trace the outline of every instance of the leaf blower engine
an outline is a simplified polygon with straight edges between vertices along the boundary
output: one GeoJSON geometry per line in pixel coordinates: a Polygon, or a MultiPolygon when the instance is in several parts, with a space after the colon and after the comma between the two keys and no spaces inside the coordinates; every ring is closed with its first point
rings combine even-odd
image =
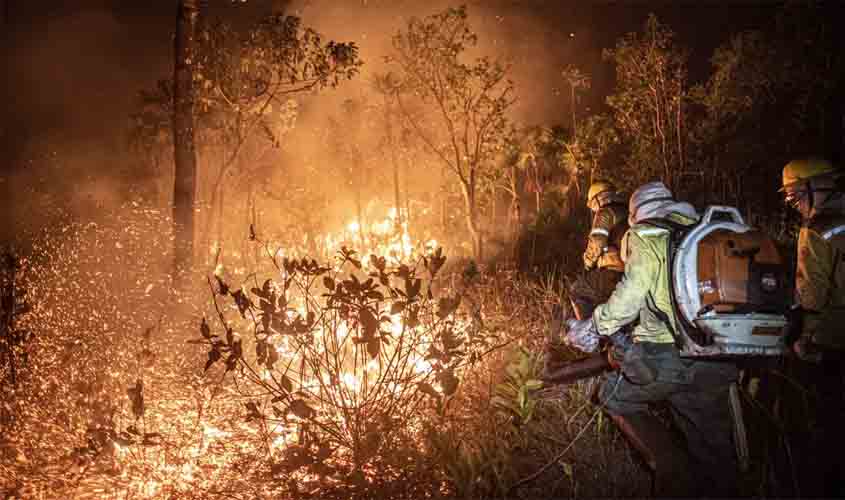
{"type": "Polygon", "coordinates": [[[670,230],[672,234],[670,241],[672,292],[676,315],[674,331],[677,344],[683,356],[696,357],[767,356],[783,354],[788,325],[787,314],[789,303],[786,265],[782,260],[774,243],[765,233],[746,224],[736,207],[710,206],[706,210],[700,222],[692,227],[685,227],[661,220],[650,222],[670,230]]]}

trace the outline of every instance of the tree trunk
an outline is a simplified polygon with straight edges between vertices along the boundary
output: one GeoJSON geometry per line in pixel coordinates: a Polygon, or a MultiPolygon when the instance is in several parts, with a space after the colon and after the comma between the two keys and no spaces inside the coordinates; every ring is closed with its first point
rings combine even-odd
{"type": "Polygon", "coordinates": [[[404,261],[405,255],[404,246],[402,243],[403,236],[402,213],[402,207],[400,195],[399,176],[399,168],[394,158],[393,165],[393,173],[394,193],[395,201],[394,205],[396,213],[394,223],[396,236],[400,243],[400,256],[404,261]]]}
{"type": "Polygon", "coordinates": [[[520,211],[519,196],[515,189],[514,189],[509,210],[508,219],[508,239],[510,246],[510,254],[514,262],[518,262],[518,247],[521,216],[520,211]]]}
{"type": "Polygon", "coordinates": [[[393,138],[391,122],[389,114],[387,98],[385,96],[385,115],[384,117],[386,125],[388,137],[388,148],[389,146],[393,173],[394,195],[394,206],[396,211],[396,215],[394,221],[394,228],[395,234],[400,243],[400,257],[404,260],[405,256],[404,245],[402,242],[403,231],[402,224],[402,206],[400,194],[399,173],[399,165],[396,156],[395,146],[393,138]]]}
{"type": "Polygon", "coordinates": [[[444,235],[444,236],[449,234],[448,207],[448,194],[447,187],[444,185],[441,189],[441,208],[440,212],[441,218],[441,229],[444,235]]]}
{"type": "Polygon", "coordinates": [[[360,186],[357,185],[355,195],[356,211],[358,228],[358,232],[360,248],[358,249],[359,255],[363,255],[365,248],[364,230],[365,228],[363,216],[363,206],[362,195],[360,186]]]}
{"type": "Polygon", "coordinates": [[[500,228],[497,217],[498,205],[496,190],[495,184],[491,184],[490,193],[491,200],[490,215],[488,224],[491,229],[491,232],[495,238],[498,238],[501,234],[500,228]]]}
{"type": "Polygon", "coordinates": [[[473,256],[479,264],[483,258],[483,242],[478,223],[477,207],[476,204],[474,179],[471,178],[468,182],[461,182],[462,190],[464,196],[466,217],[467,226],[471,239],[473,247],[473,256]]]}
{"type": "Polygon", "coordinates": [[[175,43],[173,132],[175,170],[173,211],[174,233],[174,278],[182,271],[187,271],[192,264],[193,259],[194,213],[197,169],[194,138],[193,103],[193,59],[197,21],[199,13],[197,0],[180,0],[178,10],[175,43]]]}
{"type": "Polygon", "coordinates": [[[406,225],[406,231],[410,237],[411,233],[412,217],[410,209],[410,199],[411,193],[409,183],[409,166],[408,161],[403,162],[402,183],[405,191],[404,204],[404,218],[406,225]]]}

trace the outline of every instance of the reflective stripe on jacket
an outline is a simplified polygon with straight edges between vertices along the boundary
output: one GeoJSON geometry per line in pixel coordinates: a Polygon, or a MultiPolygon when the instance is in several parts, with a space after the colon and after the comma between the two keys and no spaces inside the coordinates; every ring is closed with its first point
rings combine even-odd
{"type": "Polygon", "coordinates": [[[584,253],[585,263],[596,263],[599,268],[604,268],[622,272],[624,265],[620,257],[621,240],[627,229],[627,210],[625,206],[617,203],[613,203],[600,208],[594,215],[591,231],[588,236],[587,248],[584,253]]]}

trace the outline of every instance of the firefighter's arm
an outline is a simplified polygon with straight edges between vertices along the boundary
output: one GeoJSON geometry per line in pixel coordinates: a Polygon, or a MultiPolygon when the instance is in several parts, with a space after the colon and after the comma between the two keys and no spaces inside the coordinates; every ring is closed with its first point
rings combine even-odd
{"type": "Polygon", "coordinates": [[[833,270],[833,252],[829,245],[818,232],[805,227],[801,229],[798,242],[798,254],[796,274],[796,296],[803,312],[801,337],[810,340],[818,324],[819,312],[825,309],[828,304],[833,270]]]}
{"type": "Polygon", "coordinates": [[[613,226],[613,216],[607,208],[602,208],[595,214],[591,230],[588,236],[587,247],[583,255],[584,266],[588,270],[594,268],[607,247],[611,229],[613,226]]]}
{"type": "Polygon", "coordinates": [[[636,320],[645,304],[646,297],[654,280],[654,274],[658,271],[657,258],[637,233],[632,231],[628,234],[627,249],[628,253],[624,277],[606,303],[596,307],[593,317],[599,335],[611,335],[624,326],[636,320]]]}

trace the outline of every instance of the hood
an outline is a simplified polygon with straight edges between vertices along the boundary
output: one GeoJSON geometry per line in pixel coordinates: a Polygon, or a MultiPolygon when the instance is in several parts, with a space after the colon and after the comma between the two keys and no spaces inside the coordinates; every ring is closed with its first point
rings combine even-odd
{"type": "Polygon", "coordinates": [[[661,182],[650,182],[637,189],[632,195],[629,202],[629,225],[633,225],[643,220],[651,218],[664,218],[672,213],[677,213],[690,218],[698,219],[699,215],[695,208],[689,203],[675,201],[671,191],[661,182]]]}

